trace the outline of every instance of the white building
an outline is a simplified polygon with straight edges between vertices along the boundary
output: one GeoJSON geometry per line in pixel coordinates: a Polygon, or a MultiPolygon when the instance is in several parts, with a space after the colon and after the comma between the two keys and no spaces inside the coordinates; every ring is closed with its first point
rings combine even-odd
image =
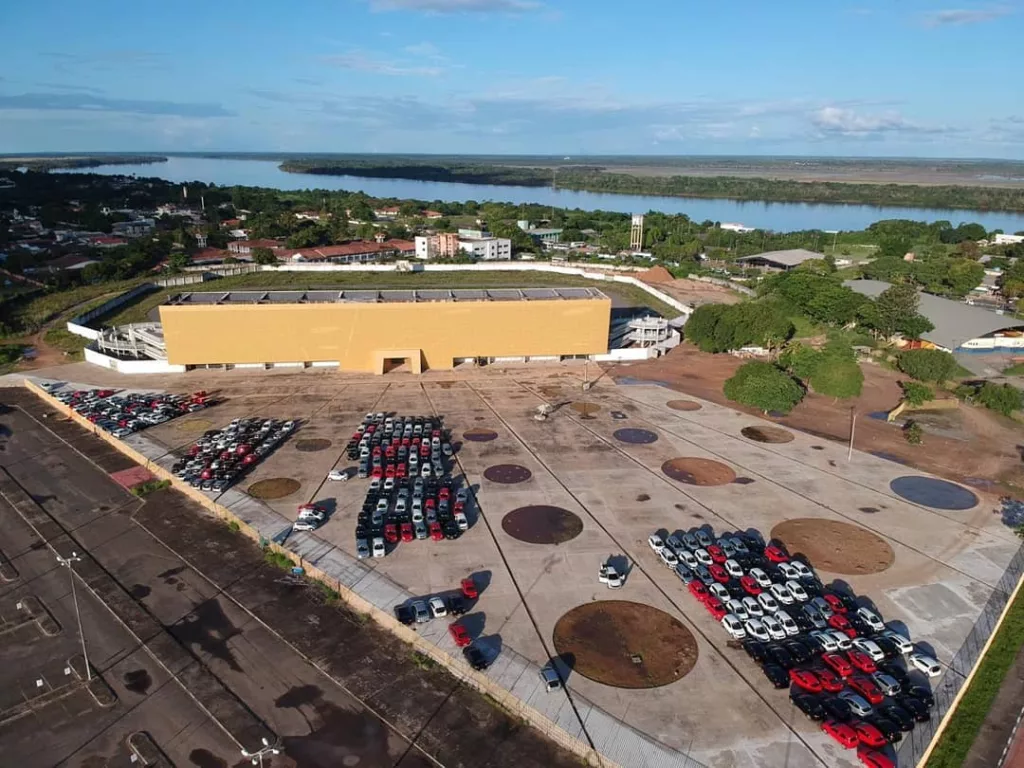
{"type": "Polygon", "coordinates": [[[465,252],[480,260],[511,260],[512,247],[510,238],[490,238],[459,238],[459,248],[465,252]]]}
{"type": "Polygon", "coordinates": [[[477,230],[460,230],[459,235],[444,233],[432,236],[415,236],[415,254],[418,259],[425,260],[450,257],[461,251],[481,260],[510,260],[512,253],[511,239],[495,238],[488,233],[477,230]]]}
{"type": "Polygon", "coordinates": [[[755,231],[755,228],[744,225],[740,223],[728,222],[724,222],[719,225],[721,230],[737,232],[738,233],[747,233],[755,231]]]}
{"type": "Polygon", "coordinates": [[[1016,235],[999,233],[994,236],[993,245],[1010,245],[1024,243],[1024,235],[1016,235]]]}

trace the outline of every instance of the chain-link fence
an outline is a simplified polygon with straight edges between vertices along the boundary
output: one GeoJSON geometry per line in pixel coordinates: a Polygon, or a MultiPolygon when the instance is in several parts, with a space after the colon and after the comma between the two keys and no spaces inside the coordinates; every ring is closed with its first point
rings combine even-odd
{"type": "Polygon", "coordinates": [[[903,740],[896,751],[897,765],[903,768],[910,768],[917,765],[929,747],[942,720],[956,698],[967,677],[976,664],[1004,609],[1024,571],[1024,545],[1011,561],[964,642],[954,656],[940,683],[933,691],[935,703],[928,723],[919,723],[903,740]]]}

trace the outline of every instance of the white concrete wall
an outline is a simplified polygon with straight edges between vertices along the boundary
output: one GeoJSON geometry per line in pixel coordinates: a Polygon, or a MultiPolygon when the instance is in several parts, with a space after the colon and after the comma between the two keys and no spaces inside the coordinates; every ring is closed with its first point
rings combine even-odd
{"type": "Polygon", "coordinates": [[[184,373],[186,369],[184,365],[171,365],[167,361],[149,360],[121,360],[105,355],[98,351],[87,347],[84,351],[86,361],[90,363],[126,374],[178,373],[184,373]]]}
{"type": "Polygon", "coordinates": [[[72,333],[95,341],[99,336],[99,331],[87,326],[88,321],[100,316],[140,295],[148,293],[154,290],[156,286],[151,283],[144,283],[117,296],[87,312],[72,318],[66,325],[66,329],[72,333]]]}

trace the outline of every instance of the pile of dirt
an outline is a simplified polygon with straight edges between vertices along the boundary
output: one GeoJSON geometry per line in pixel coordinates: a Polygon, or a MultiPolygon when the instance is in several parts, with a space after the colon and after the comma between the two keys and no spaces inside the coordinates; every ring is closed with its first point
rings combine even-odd
{"type": "Polygon", "coordinates": [[[896,559],[893,549],[883,538],[862,527],[840,521],[821,518],[798,518],[785,521],[775,526],[771,532],[771,537],[781,540],[792,554],[800,553],[808,559],[812,566],[831,573],[846,575],[860,575],[877,573],[887,570],[896,559]]]}
{"type": "Polygon", "coordinates": [[[670,283],[675,279],[671,273],[663,266],[657,266],[637,275],[638,279],[650,284],[659,284],[670,283]]]}

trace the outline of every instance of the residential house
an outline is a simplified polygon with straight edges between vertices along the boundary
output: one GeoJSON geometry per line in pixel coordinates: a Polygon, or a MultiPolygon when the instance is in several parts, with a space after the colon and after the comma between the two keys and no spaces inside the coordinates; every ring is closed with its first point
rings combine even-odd
{"type": "Polygon", "coordinates": [[[228,249],[233,256],[250,256],[254,248],[265,248],[273,250],[282,246],[281,241],[270,239],[257,239],[255,240],[240,240],[232,242],[228,244],[228,249]]]}

